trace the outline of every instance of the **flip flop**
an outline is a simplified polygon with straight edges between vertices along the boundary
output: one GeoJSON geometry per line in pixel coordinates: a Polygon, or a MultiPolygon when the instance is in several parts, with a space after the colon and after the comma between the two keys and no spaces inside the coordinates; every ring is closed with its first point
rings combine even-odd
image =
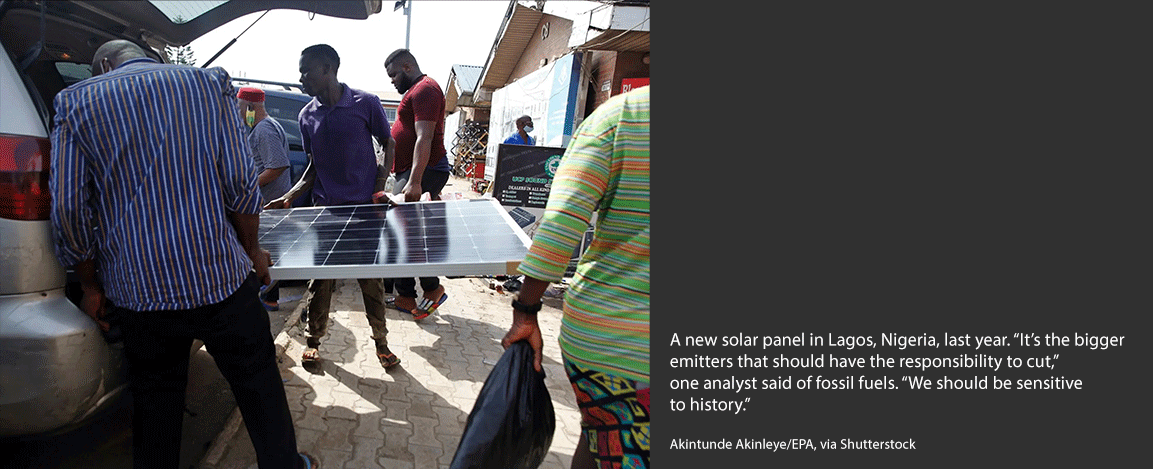
{"type": "Polygon", "coordinates": [[[416,308],[416,312],[413,313],[414,317],[414,320],[419,320],[429,316],[436,311],[438,307],[448,299],[447,293],[443,293],[439,300],[435,302],[426,298],[422,297],[416,308]]]}
{"type": "Polygon", "coordinates": [[[382,354],[378,353],[378,358],[382,366],[386,369],[390,368],[400,363],[401,360],[392,353],[382,354]]]}

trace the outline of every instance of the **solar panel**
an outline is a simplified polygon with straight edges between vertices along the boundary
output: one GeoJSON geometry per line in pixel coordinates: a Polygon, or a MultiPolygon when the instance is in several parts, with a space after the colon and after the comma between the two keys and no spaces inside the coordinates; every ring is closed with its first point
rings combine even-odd
{"type": "Polygon", "coordinates": [[[278,280],[480,275],[513,274],[532,242],[496,199],[469,199],[463,200],[421,202],[390,206],[382,204],[323,207],[309,207],[263,211],[260,218],[259,240],[261,247],[269,251],[272,259],[271,276],[278,280]]]}
{"type": "Polygon", "coordinates": [[[517,222],[518,226],[523,228],[530,225],[536,221],[536,216],[520,207],[517,207],[510,211],[509,210],[509,215],[517,222]]]}

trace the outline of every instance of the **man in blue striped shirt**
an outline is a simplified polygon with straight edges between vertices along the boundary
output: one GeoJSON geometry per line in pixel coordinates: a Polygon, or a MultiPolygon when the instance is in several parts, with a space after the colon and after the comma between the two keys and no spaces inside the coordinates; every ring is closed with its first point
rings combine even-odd
{"type": "Polygon", "coordinates": [[[245,151],[244,129],[229,76],[222,68],[205,69],[156,63],[137,44],[121,40],[108,42],[96,50],[92,77],[61,91],[55,99],[50,185],[57,257],[63,265],[75,268],[84,292],[81,308],[99,322],[105,315],[105,303],[120,323],[135,409],[133,420],[133,458],[135,467],[177,467],[190,349],[194,337],[202,340],[232,388],[262,467],[304,467],[313,460],[296,452],[295,434],[276,360],[269,319],[258,297],[260,283],[269,284],[269,255],[256,241],[261,201],[253,163],[245,151]]]}

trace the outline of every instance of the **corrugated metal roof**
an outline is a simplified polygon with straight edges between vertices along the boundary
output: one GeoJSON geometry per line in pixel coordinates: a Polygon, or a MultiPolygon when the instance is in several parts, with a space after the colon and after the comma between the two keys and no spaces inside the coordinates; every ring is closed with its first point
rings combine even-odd
{"type": "MultiPolygon", "coordinates": [[[[595,0],[605,5],[580,15],[574,21],[574,27],[578,32],[572,35],[576,42],[570,41],[569,47],[578,50],[607,50],[625,52],[646,52],[650,51],[648,1],[642,0],[616,1],[612,0],[595,0]]],[[[510,4],[510,8],[476,87],[490,90],[499,89],[507,83],[512,72],[521,59],[526,46],[535,35],[544,12],[523,6],[513,0],[510,4]]]]}
{"type": "Polygon", "coordinates": [[[477,84],[484,69],[482,66],[477,66],[454,64],[452,70],[456,77],[457,84],[462,94],[470,94],[474,92],[477,84]]]}
{"type": "Polygon", "coordinates": [[[526,46],[535,34],[537,26],[543,13],[517,4],[511,3],[511,15],[507,16],[485,66],[480,81],[477,86],[481,88],[496,89],[504,86],[507,82],[511,73],[520,59],[526,46]]]}
{"type": "Polygon", "coordinates": [[[612,2],[610,7],[593,10],[574,21],[574,42],[570,40],[570,46],[582,50],[607,50],[623,52],[649,52],[649,32],[651,27],[650,10],[648,6],[627,5],[623,2],[612,2]]]}
{"type": "Polygon", "coordinates": [[[449,81],[445,90],[446,104],[446,112],[450,113],[455,112],[458,105],[468,106],[473,104],[472,96],[475,91],[481,73],[484,67],[457,64],[453,64],[451,70],[449,81]]]}
{"type": "Polygon", "coordinates": [[[650,51],[650,32],[608,30],[603,33],[579,46],[578,49],[599,50],[605,50],[623,52],[646,52],[650,51]]]}

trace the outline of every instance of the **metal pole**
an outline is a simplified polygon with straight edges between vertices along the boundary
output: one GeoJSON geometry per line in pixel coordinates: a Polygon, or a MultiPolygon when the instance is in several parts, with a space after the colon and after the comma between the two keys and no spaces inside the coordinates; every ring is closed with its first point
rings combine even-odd
{"type": "Polygon", "coordinates": [[[227,44],[205,63],[200,67],[206,68],[213,62],[223,53],[235,43],[239,37],[245,33],[269,12],[272,10],[267,10],[260,15],[257,19],[234,38],[227,44]]]}
{"type": "Polygon", "coordinates": [[[406,25],[406,31],[405,48],[410,50],[410,43],[411,21],[411,8],[412,0],[410,0],[405,3],[406,25]]]}

